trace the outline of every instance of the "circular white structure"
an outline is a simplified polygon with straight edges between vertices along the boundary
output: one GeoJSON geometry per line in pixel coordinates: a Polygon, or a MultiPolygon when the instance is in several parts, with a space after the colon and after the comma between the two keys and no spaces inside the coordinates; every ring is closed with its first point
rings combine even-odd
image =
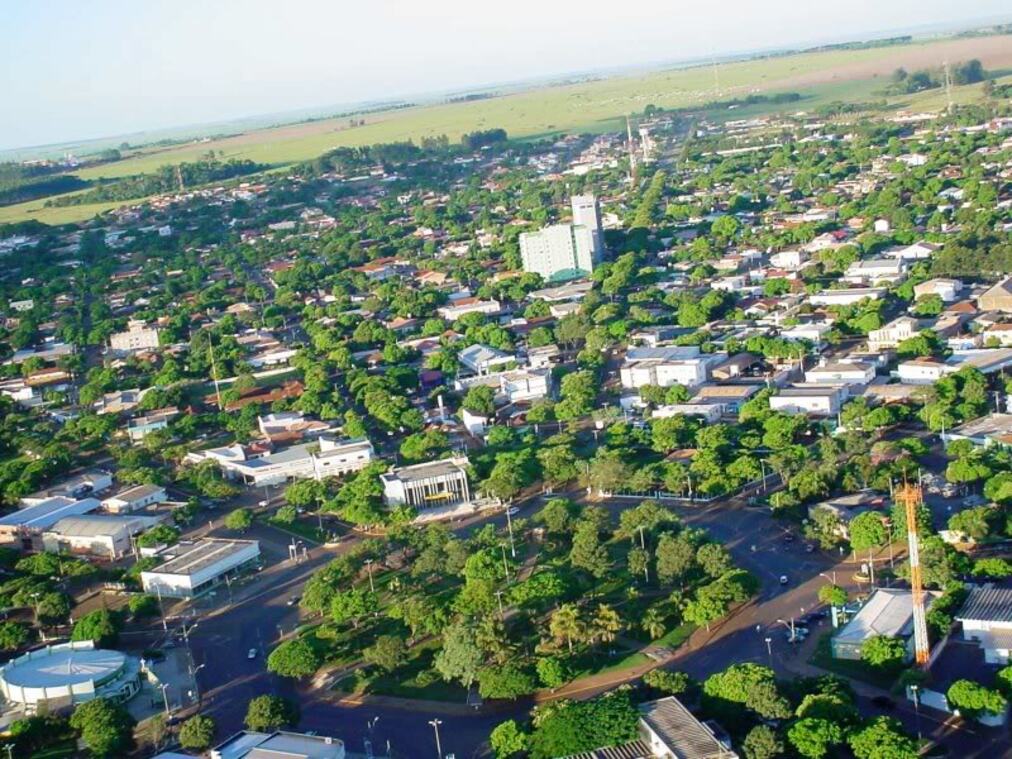
{"type": "Polygon", "coordinates": [[[11,661],[0,669],[0,690],[7,701],[33,711],[44,705],[47,710],[56,710],[98,697],[124,701],[139,691],[139,662],[118,651],[95,648],[91,641],[60,644],[32,651],[11,661]]]}

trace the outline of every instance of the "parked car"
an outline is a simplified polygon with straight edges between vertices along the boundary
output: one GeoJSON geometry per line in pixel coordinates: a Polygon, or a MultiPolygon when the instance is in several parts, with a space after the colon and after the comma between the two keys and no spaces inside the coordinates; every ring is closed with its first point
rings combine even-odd
{"type": "Polygon", "coordinates": [[[781,575],[779,579],[780,585],[784,586],[788,584],[789,582],[787,575],[781,575]]]}
{"type": "Polygon", "coordinates": [[[250,660],[255,659],[257,656],[257,649],[253,648],[251,648],[248,652],[247,658],[250,660]]]}
{"type": "Polygon", "coordinates": [[[512,506],[507,509],[507,512],[510,516],[514,516],[520,513],[520,508],[516,506],[512,506]]]}

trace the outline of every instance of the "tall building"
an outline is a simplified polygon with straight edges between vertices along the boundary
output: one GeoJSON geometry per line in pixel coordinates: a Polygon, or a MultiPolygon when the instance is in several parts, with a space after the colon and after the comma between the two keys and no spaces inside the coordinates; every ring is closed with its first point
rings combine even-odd
{"type": "Polygon", "coordinates": [[[571,203],[574,225],[587,227],[591,231],[593,248],[593,262],[599,261],[604,251],[604,246],[599,204],[595,194],[572,196],[571,203]]]}
{"type": "Polygon", "coordinates": [[[544,280],[550,282],[583,277],[589,275],[593,269],[594,259],[594,245],[592,232],[587,226],[570,224],[560,224],[547,227],[535,232],[521,234],[519,240],[524,271],[540,274],[544,280]]]}

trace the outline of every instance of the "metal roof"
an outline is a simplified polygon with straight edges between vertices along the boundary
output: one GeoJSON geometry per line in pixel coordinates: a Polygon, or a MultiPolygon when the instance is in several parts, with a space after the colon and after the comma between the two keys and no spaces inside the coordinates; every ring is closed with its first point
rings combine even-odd
{"type": "MultiPolygon", "coordinates": [[[[859,643],[875,636],[904,637],[910,635],[912,631],[913,604],[911,591],[900,589],[880,589],[876,590],[860,610],[836,636],[837,640],[852,643],[859,643]]],[[[929,608],[940,593],[929,591],[925,593],[925,607],[929,608]]]]}
{"type": "Polygon", "coordinates": [[[29,688],[52,688],[101,680],[122,668],[126,661],[126,654],[113,650],[56,646],[48,650],[32,652],[31,657],[23,656],[4,666],[0,675],[9,684],[29,688]]]}
{"type": "Polygon", "coordinates": [[[0,519],[0,525],[9,526],[18,526],[35,529],[47,529],[65,516],[78,515],[97,510],[101,504],[96,498],[89,498],[78,500],[61,496],[55,496],[36,504],[23,508],[0,519]]]}
{"type": "Polygon", "coordinates": [[[668,697],[640,705],[641,719],[651,731],[661,739],[674,756],[686,759],[717,759],[733,757],[734,753],[725,748],[708,728],[703,724],[675,697],[668,697]]]}
{"type": "Polygon", "coordinates": [[[163,574],[192,575],[226,559],[233,554],[237,553],[258,542],[251,540],[204,539],[187,547],[184,551],[147,574],[163,574]]]}
{"type": "Polygon", "coordinates": [[[1012,588],[985,585],[973,588],[956,617],[958,621],[969,620],[984,620],[992,622],[1012,622],[1012,588]]]}

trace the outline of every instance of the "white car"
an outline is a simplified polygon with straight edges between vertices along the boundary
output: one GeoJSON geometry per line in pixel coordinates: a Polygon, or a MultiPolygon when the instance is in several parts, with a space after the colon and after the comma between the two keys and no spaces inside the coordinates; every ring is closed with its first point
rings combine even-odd
{"type": "Polygon", "coordinates": [[[520,513],[520,508],[516,506],[512,506],[507,509],[507,512],[510,516],[514,516],[520,513]]]}
{"type": "Polygon", "coordinates": [[[779,579],[779,583],[783,586],[787,585],[789,581],[787,576],[785,575],[781,575],[779,579]]]}
{"type": "Polygon", "coordinates": [[[247,658],[250,660],[255,659],[257,656],[257,649],[253,648],[251,648],[248,652],[247,658]]]}

